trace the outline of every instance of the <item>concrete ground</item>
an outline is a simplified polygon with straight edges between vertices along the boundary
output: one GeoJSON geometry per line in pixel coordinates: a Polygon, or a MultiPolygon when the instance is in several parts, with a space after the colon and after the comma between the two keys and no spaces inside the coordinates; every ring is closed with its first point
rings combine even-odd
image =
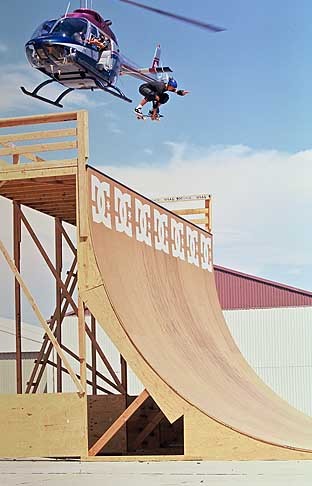
{"type": "Polygon", "coordinates": [[[42,460],[0,460],[0,486],[119,486],[123,485],[128,486],[214,486],[265,486],[312,486],[312,461],[266,462],[199,462],[121,463],[82,463],[78,461],[42,460]]]}

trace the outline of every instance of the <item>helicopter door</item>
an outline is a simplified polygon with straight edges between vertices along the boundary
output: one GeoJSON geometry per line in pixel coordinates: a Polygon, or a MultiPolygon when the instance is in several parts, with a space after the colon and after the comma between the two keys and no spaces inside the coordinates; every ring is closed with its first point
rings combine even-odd
{"type": "MultiPolygon", "coordinates": [[[[98,30],[95,26],[91,25],[90,30],[90,34],[89,38],[98,38],[99,36],[98,30]]],[[[96,61],[98,61],[99,53],[98,55],[98,50],[94,45],[91,50],[91,57],[96,61]]]]}
{"type": "Polygon", "coordinates": [[[100,53],[98,64],[100,67],[102,66],[104,70],[108,71],[112,69],[112,53],[111,40],[107,37],[105,37],[105,41],[104,43],[105,47],[104,50],[101,50],[100,53]]]}

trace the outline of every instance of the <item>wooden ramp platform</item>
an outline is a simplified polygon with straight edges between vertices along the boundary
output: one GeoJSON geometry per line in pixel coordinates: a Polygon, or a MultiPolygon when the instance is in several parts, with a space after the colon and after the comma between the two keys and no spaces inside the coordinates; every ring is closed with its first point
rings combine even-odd
{"type": "MultiPolygon", "coordinates": [[[[11,148],[0,149],[0,156],[12,156],[16,163],[10,166],[6,158],[0,169],[0,195],[13,200],[15,204],[25,205],[77,226],[78,277],[80,308],[84,305],[102,326],[128,364],[145,386],[144,392],[131,402],[114,422],[92,446],[87,447],[84,392],[86,388],[85,363],[82,332],[80,336],[80,362],[82,367],[77,390],[82,405],[76,404],[76,410],[82,414],[81,429],[77,431],[82,457],[94,458],[117,433],[150,396],[171,423],[182,417],[184,425],[184,453],[176,458],[221,460],[312,459],[312,419],[291,407],[262,382],[246,362],[235,344],[224,320],[218,300],[213,273],[213,236],[87,165],[88,152],[86,132],[87,120],[85,111],[77,114],[65,114],[65,120],[50,114],[49,122],[78,120],[78,127],[62,130],[61,135],[75,137],[74,141],[54,144],[56,150],[77,149],[77,158],[73,160],[53,161],[31,160],[23,166],[16,158],[46,148],[42,145],[19,149],[11,148]]],[[[6,421],[5,402],[1,401],[2,420],[6,421]]],[[[82,314],[77,311],[81,330],[85,327],[82,314]]],[[[0,121],[0,126],[14,126],[14,121],[0,121]]],[[[161,417],[156,414],[150,432],[161,417]]],[[[1,143],[12,142],[12,137],[6,136],[1,143]]],[[[18,427],[23,429],[23,421],[19,418],[18,427]]],[[[4,455],[5,447],[0,445],[0,454],[4,455]]],[[[66,447],[62,446],[61,455],[66,455],[66,447]]],[[[143,435],[149,432],[148,425],[143,435]]],[[[74,423],[77,430],[77,416],[74,423]]]]}

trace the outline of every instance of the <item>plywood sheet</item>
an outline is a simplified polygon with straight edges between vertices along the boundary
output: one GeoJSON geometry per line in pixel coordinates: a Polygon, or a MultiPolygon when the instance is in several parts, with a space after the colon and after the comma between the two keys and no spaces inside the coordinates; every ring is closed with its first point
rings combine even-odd
{"type": "Polygon", "coordinates": [[[63,457],[86,456],[87,450],[86,397],[80,398],[77,393],[69,394],[0,395],[0,457],[20,458],[25,457],[63,457]]]}

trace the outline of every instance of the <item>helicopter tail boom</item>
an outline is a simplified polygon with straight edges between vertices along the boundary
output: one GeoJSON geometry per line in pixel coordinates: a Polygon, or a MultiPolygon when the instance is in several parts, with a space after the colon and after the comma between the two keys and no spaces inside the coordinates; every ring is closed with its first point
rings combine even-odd
{"type": "Polygon", "coordinates": [[[136,70],[139,72],[143,74],[154,73],[161,73],[165,72],[165,73],[169,72],[173,72],[171,68],[169,67],[157,67],[155,68],[143,68],[136,70]]]}
{"type": "Polygon", "coordinates": [[[167,66],[165,67],[160,66],[160,64],[161,48],[159,44],[158,44],[155,51],[151,67],[147,68],[139,68],[138,70],[141,74],[160,73],[164,73],[173,72],[171,68],[167,66]]]}

